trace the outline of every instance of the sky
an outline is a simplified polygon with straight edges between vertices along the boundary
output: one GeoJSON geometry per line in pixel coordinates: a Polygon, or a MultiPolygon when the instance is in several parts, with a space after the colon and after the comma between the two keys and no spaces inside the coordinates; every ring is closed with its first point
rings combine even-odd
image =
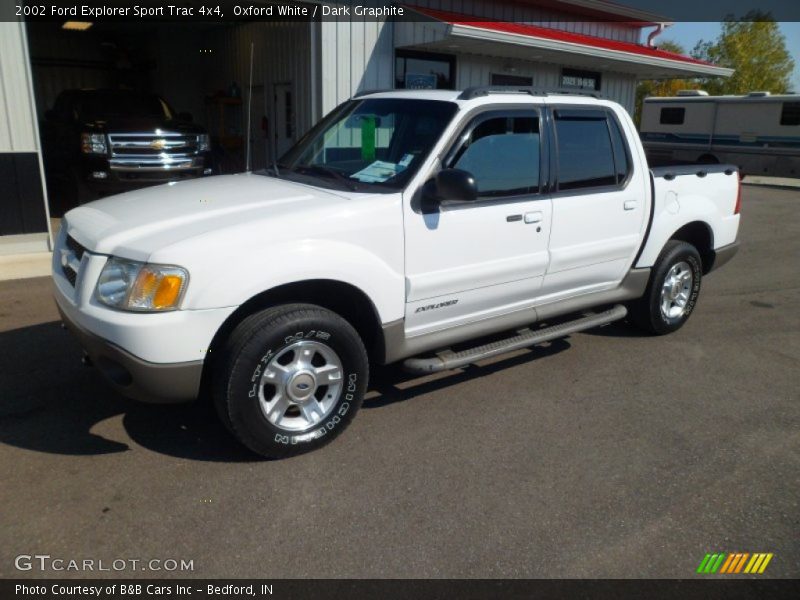
{"type": "MultiPolygon", "coordinates": [[[[720,24],[713,22],[677,22],[660,35],[660,39],[667,39],[680,43],[686,50],[688,54],[699,40],[714,41],[721,32],[720,24]]],[[[795,93],[800,93],[800,22],[781,22],[780,28],[786,40],[787,49],[795,61],[795,69],[792,81],[795,93]]]]}

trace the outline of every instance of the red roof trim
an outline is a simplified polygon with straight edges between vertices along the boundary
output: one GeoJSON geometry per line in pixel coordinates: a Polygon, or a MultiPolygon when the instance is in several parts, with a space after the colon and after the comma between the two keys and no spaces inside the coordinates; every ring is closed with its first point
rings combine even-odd
{"type": "Polygon", "coordinates": [[[413,10],[449,24],[467,26],[485,30],[564,42],[608,50],[624,52],[656,58],[691,64],[710,66],[717,66],[708,62],[638,44],[591,36],[538,26],[507,22],[483,20],[476,16],[442,11],[414,6],[408,6],[413,10]]]}

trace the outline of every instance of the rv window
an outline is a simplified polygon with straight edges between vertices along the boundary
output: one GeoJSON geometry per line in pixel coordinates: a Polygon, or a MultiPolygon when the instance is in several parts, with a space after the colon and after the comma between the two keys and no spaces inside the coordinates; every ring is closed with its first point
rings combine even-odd
{"type": "Polygon", "coordinates": [[[780,124],[794,126],[800,125],[800,102],[788,102],[783,104],[780,124]]]}
{"type": "Polygon", "coordinates": [[[673,125],[680,125],[684,123],[685,115],[685,108],[681,107],[667,107],[661,109],[660,118],[660,124],[673,125]]]}

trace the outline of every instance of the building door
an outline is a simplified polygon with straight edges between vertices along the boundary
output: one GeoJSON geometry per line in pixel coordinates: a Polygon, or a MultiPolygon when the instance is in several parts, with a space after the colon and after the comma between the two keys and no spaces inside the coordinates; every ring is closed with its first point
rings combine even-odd
{"type": "Polygon", "coordinates": [[[479,191],[478,201],[448,203],[428,208],[408,203],[405,209],[407,297],[405,326],[407,335],[411,337],[516,311],[532,305],[539,290],[548,265],[548,238],[550,229],[551,203],[549,196],[540,193],[540,159],[543,154],[539,112],[534,109],[489,111],[474,117],[446,155],[443,166],[469,171],[475,178],[479,191]]]}
{"type": "Polygon", "coordinates": [[[280,83],[274,85],[273,120],[272,134],[274,144],[275,158],[278,159],[294,144],[295,138],[295,100],[291,83],[280,83]]]}

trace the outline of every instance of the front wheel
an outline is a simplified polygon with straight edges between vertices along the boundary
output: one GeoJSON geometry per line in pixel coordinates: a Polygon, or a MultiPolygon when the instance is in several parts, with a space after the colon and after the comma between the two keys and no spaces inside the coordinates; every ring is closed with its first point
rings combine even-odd
{"type": "Polygon", "coordinates": [[[282,458],[317,449],[330,441],[345,429],[361,406],[368,382],[368,356],[359,336],[349,323],[334,313],[318,306],[294,304],[270,308],[248,317],[237,326],[222,349],[213,373],[214,401],[221,419],[238,440],[256,453],[269,458],[282,458]]]}
{"type": "Polygon", "coordinates": [[[702,261],[697,249],[687,242],[671,240],[665,246],[655,264],[645,293],[642,298],[631,304],[629,312],[631,319],[638,327],[651,334],[660,335],[671,333],[683,326],[693,311],[700,292],[702,273],[702,261]]]}

